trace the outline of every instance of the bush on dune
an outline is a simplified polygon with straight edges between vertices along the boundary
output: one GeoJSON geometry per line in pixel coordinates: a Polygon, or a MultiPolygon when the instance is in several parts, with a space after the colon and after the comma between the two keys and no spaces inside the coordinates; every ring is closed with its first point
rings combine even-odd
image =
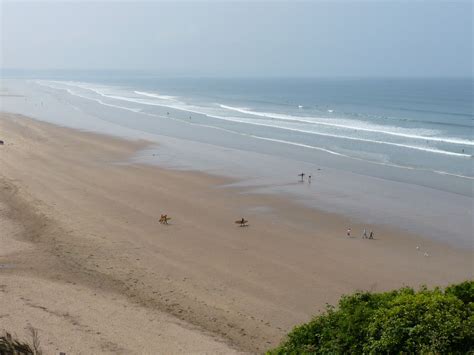
{"type": "Polygon", "coordinates": [[[42,355],[42,351],[40,348],[40,343],[38,335],[38,331],[29,325],[28,330],[30,333],[31,339],[31,343],[19,340],[14,338],[10,333],[6,332],[2,335],[0,335],[0,355],[42,355]]]}
{"type": "Polygon", "coordinates": [[[267,354],[340,354],[344,353],[361,354],[437,353],[465,354],[474,351],[474,281],[467,281],[462,283],[448,287],[444,291],[438,288],[431,290],[423,288],[417,292],[410,288],[404,288],[394,291],[382,293],[359,292],[340,299],[337,309],[328,305],[326,311],[309,322],[297,327],[289,333],[286,340],[277,348],[267,354]]]}
{"type": "Polygon", "coordinates": [[[21,342],[13,338],[9,333],[5,333],[5,334],[0,336],[0,354],[6,354],[32,355],[34,354],[32,349],[29,344],[25,343],[26,342],[21,342]]]}

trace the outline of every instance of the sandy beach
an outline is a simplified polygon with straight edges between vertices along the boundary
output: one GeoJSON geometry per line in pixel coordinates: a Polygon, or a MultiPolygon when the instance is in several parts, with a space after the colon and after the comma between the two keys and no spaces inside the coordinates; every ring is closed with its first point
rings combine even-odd
{"type": "Polygon", "coordinates": [[[130,141],[56,126],[17,115],[0,113],[0,139],[5,141],[0,150],[0,327],[25,338],[29,324],[38,329],[43,349],[49,354],[61,351],[68,353],[224,353],[241,352],[260,353],[278,344],[287,332],[297,324],[307,321],[328,303],[335,304],[341,295],[359,290],[381,291],[403,286],[444,285],[472,278],[472,252],[425,239],[411,233],[384,226],[358,224],[345,217],[304,207],[279,196],[247,193],[244,189],[226,187],[230,180],[201,173],[168,170],[127,161],[139,150],[150,146],[147,141],[130,141]],[[364,228],[375,230],[375,240],[360,238],[364,228]],[[169,225],[160,225],[157,220],[163,212],[172,217],[169,225]],[[240,228],[233,222],[243,216],[249,220],[249,227],[240,228]],[[352,228],[352,239],[346,236],[347,227],[352,228]]]}

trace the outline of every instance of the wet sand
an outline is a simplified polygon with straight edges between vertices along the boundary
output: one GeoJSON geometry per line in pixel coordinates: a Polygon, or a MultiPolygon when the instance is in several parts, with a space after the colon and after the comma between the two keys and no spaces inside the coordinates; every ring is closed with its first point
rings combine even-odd
{"type": "Polygon", "coordinates": [[[244,188],[228,188],[230,180],[198,173],[173,171],[126,161],[139,150],[150,146],[146,141],[128,141],[59,127],[12,114],[0,114],[0,138],[7,143],[0,147],[0,265],[1,327],[25,337],[28,324],[38,329],[44,350],[78,353],[229,353],[233,351],[260,352],[276,345],[293,326],[308,320],[328,303],[335,303],[342,294],[360,290],[385,290],[406,285],[445,285],[472,277],[472,252],[429,241],[409,233],[382,226],[361,226],[344,217],[303,207],[281,197],[246,193],[244,188]],[[360,238],[363,228],[375,230],[376,240],[365,240],[360,238]],[[158,218],[162,212],[172,217],[169,226],[159,225],[158,218]],[[244,216],[250,221],[250,227],[240,228],[233,221],[244,216]],[[345,231],[350,225],[354,238],[346,238],[345,231]]]}

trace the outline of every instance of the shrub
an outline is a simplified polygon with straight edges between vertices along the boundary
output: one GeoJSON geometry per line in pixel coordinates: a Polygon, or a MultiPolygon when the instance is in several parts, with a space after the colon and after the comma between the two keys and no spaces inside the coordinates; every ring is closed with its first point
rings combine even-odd
{"type": "Polygon", "coordinates": [[[6,333],[0,336],[0,354],[5,355],[13,354],[26,355],[33,355],[34,353],[30,345],[24,342],[21,342],[13,338],[10,333],[6,333]]]}
{"type": "Polygon", "coordinates": [[[31,338],[31,344],[14,338],[10,333],[6,332],[2,335],[0,335],[0,355],[42,355],[42,351],[40,348],[40,343],[37,329],[33,328],[32,326],[28,326],[28,330],[30,334],[31,338]]]}
{"type": "Polygon", "coordinates": [[[431,290],[423,288],[417,292],[410,288],[404,288],[389,292],[380,293],[360,292],[341,298],[337,309],[328,305],[324,313],[313,318],[310,322],[297,327],[289,333],[286,340],[277,348],[268,352],[268,354],[336,354],[349,353],[353,354],[404,353],[444,353],[463,354],[474,351],[474,281],[467,281],[460,284],[451,286],[444,291],[438,288],[431,290]]]}

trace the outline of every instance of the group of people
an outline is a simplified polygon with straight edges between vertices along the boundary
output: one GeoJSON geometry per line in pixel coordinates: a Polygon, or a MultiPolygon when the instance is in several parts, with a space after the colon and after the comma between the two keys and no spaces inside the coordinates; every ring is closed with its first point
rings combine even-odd
{"type": "MultiPolygon", "coordinates": [[[[370,230],[369,234],[367,234],[367,230],[364,228],[362,235],[362,239],[374,239],[374,234],[372,230],[370,230]]],[[[347,233],[347,237],[349,237],[350,239],[352,231],[351,228],[348,228],[347,233]]]]}
{"type": "MultiPolygon", "coordinates": [[[[300,182],[304,182],[304,178],[307,174],[303,172],[297,175],[301,178],[300,182]]],[[[311,180],[312,176],[310,175],[308,175],[308,183],[311,183],[311,180]]],[[[322,170],[321,168],[317,168],[317,170],[318,172],[322,170]]]]}
{"type": "Polygon", "coordinates": [[[160,224],[164,224],[167,225],[169,220],[172,218],[170,217],[168,217],[167,214],[161,214],[159,221],[160,224]]]}
{"type": "MultiPolygon", "coordinates": [[[[303,182],[304,180],[304,176],[307,174],[303,173],[301,173],[298,175],[301,179],[300,182],[303,182]]],[[[311,175],[309,175],[308,178],[308,183],[311,183],[311,175]]]]}

